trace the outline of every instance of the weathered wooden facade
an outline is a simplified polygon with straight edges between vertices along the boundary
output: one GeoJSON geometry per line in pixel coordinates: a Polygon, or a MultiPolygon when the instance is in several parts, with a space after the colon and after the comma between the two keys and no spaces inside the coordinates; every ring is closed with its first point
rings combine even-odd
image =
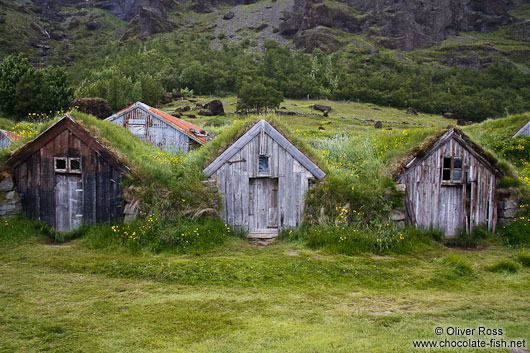
{"type": "Polygon", "coordinates": [[[530,122],[529,122],[523,126],[513,137],[515,138],[519,136],[530,136],[530,122]]]}
{"type": "Polygon", "coordinates": [[[133,134],[146,141],[163,150],[179,153],[186,153],[191,149],[197,146],[204,145],[209,138],[208,133],[199,127],[191,123],[168,114],[158,109],[149,106],[140,102],[134,104],[111,116],[105,120],[124,127],[130,130],[133,134]]]}
{"type": "Polygon", "coordinates": [[[264,237],[277,235],[279,230],[288,227],[297,227],[300,223],[303,211],[305,194],[308,189],[310,180],[325,178],[325,173],[265,120],[261,120],[227,149],[203,171],[211,182],[215,182],[223,197],[223,218],[228,224],[246,229],[251,237],[264,237]]]}
{"type": "Polygon", "coordinates": [[[0,129],[0,149],[6,148],[19,139],[19,135],[13,132],[0,129]]]}
{"type": "Polygon", "coordinates": [[[32,141],[15,152],[8,161],[13,171],[16,188],[21,196],[23,208],[30,219],[41,220],[59,231],[67,231],[75,229],[84,223],[105,222],[122,217],[124,205],[121,182],[128,173],[128,168],[118,161],[113,154],[100,143],[86,130],[66,115],[32,141]]]}
{"type": "Polygon", "coordinates": [[[398,184],[404,184],[406,192],[405,202],[407,217],[412,224],[425,229],[438,229],[444,231],[446,236],[455,236],[461,231],[471,232],[476,225],[485,225],[494,232],[497,220],[497,210],[496,189],[498,177],[503,174],[496,165],[494,158],[473,142],[462,132],[456,129],[450,129],[437,140],[428,150],[425,155],[413,159],[406,165],[398,179],[398,184]]]}

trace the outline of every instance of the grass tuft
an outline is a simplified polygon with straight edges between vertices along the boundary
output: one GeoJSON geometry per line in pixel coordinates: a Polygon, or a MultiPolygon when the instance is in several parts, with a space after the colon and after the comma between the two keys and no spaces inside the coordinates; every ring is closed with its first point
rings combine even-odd
{"type": "Polygon", "coordinates": [[[530,267],[530,252],[520,252],[517,256],[518,261],[525,267],[530,267]]]}
{"type": "Polygon", "coordinates": [[[519,266],[516,262],[508,260],[501,260],[491,265],[487,266],[487,270],[491,272],[502,273],[515,273],[519,270],[519,266]]]}

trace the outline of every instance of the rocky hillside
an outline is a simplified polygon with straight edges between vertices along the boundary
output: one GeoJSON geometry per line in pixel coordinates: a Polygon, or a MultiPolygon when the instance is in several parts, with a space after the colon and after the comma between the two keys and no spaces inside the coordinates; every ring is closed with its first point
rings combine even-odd
{"type": "MultiPolygon", "coordinates": [[[[157,33],[178,32],[202,35],[211,40],[213,46],[219,46],[226,41],[236,42],[247,39],[258,41],[258,45],[267,40],[292,43],[296,47],[310,53],[317,47],[329,53],[352,44],[374,50],[378,48],[397,49],[405,52],[429,48],[435,51],[438,45],[447,39],[467,32],[481,34],[503,29],[505,35],[517,48],[514,55],[527,56],[530,37],[529,0],[258,0],[111,0],[0,0],[0,55],[10,52],[29,50],[45,65],[52,56],[68,65],[78,54],[70,53],[73,46],[81,46],[84,51],[108,41],[119,40],[123,42],[133,37],[145,39],[157,33]],[[524,16],[512,16],[513,10],[522,8],[524,16]]],[[[492,59],[488,48],[485,55],[471,63],[480,66],[492,59]]],[[[462,60],[452,57],[442,60],[444,64],[461,64],[462,60]]],[[[508,58],[511,54],[489,44],[497,52],[508,58]]]]}
{"type": "Polygon", "coordinates": [[[507,12],[529,1],[521,0],[423,0],[419,1],[409,0],[349,0],[334,3],[321,0],[295,0],[293,10],[287,13],[280,27],[280,32],[283,36],[294,38],[295,44],[299,47],[311,49],[315,41],[326,42],[332,27],[354,34],[365,33],[377,44],[387,48],[406,50],[429,47],[459,32],[467,32],[472,31],[484,33],[518,22],[507,12]],[[312,30],[314,35],[308,35],[312,30]]]}

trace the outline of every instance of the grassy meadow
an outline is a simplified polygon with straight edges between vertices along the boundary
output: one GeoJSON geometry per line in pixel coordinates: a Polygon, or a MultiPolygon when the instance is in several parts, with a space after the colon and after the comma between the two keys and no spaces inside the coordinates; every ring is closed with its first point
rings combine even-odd
{"type": "MultiPolygon", "coordinates": [[[[505,271],[491,272],[488,267],[502,261],[518,262],[518,251],[495,245],[480,251],[450,249],[436,243],[412,256],[347,256],[309,249],[301,243],[283,241],[264,248],[249,245],[246,241],[231,237],[214,250],[183,255],[121,252],[88,248],[83,238],[64,244],[55,244],[38,237],[30,237],[21,242],[0,244],[0,352],[7,352],[274,352],[413,352],[412,341],[418,339],[458,339],[450,336],[436,336],[432,331],[439,326],[503,328],[505,339],[530,339],[530,297],[530,269],[519,265],[515,273],[505,271]]],[[[509,350],[492,349],[486,351],[501,352],[509,350]]]]}
{"type": "MultiPolygon", "coordinates": [[[[487,328],[504,330],[503,340],[524,339],[529,347],[530,328],[530,215],[523,210],[511,226],[501,227],[495,236],[479,228],[473,235],[446,242],[438,232],[398,228],[391,219],[391,209],[399,205],[400,195],[391,178],[391,169],[400,163],[427,137],[456,122],[432,115],[407,115],[404,110],[345,102],[286,100],[284,110],[311,113],[313,103],[332,105],[330,116],[264,116],[284,132],[327,171],[328,177],[307,194],[305,224],[299,230],[286,229],[275,243],[264,248],[248,243],[245,234],[214,218],[213,193],[200,182],[202,168],[256,119],[233,115],[189,120],[218,134],[206,147],[183,156],[160,152],[149,145],[139,143],[128,131],[76,112],[75,116],[134,169],[125,186],[141,200],[146,211],[132,224],[107,224],[88,226],[69,234],[59,234],[39,223],[20,218],[0,222],[0,352],[401,352],[426,351],[412,346],[414,340],[464,339],[472,337],[435,335],[435,327],[487,328]],[[383,120],[384,129],[375,129],[372,122],[344,118],[383,120]]],[[[499,158],[510,176],[503,182],[520,192],[525,203],[530,182],[529,141],[523,138],[513,142],[509,139],[530,117],[524,114],[464,127],[464,131],[499,158]]],[[[235,97],[221,98],[228,113],[235,111],[235,97]]],[[[168,113],[191,102],[179,101],[162,107],[168,113]]],[[[21,125],[32,136],[47,125],[21,125]]],[[[0,120],[2,126],[10,127],[8,120],[0,120]]],[[[493,352],[510,352],[506,349],[489,349],[493,352]]],[[[198,97],[200,103],[214,98],[198,97]]],[[[475,335],[474,339],[496,338],[475,335]]]]}

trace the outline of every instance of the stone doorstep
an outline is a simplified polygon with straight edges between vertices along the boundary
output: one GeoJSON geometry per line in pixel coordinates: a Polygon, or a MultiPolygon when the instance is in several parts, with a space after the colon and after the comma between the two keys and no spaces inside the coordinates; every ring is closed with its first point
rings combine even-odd
{"type": "Polygon", "coordinates": [[[249,233],[248,236],[249,241],[258,240],[273,240],[277,238],[278,234],[276,233],[249,233]]]}

